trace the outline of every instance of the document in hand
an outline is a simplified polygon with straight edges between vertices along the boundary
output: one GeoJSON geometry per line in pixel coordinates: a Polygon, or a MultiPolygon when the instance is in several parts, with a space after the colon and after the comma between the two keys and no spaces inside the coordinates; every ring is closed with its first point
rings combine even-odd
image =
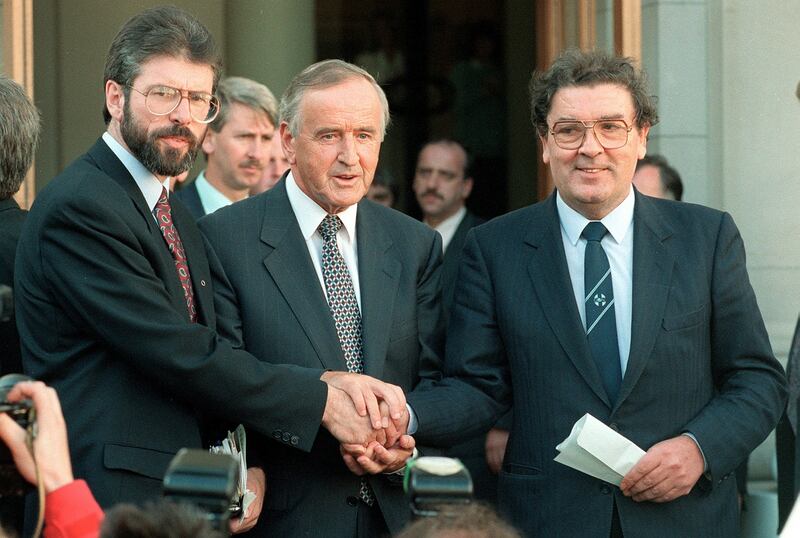
{"type": "Polygon", "coordinates": [[[645,453],[643,450],[629,440],[587,413],[575,423],[569,436],[555,448],[560,452],[554,459],[558,462],[573,468],[594,477],[619,486],[623,476],[632,468],[645,453]]]}
{"type": "Polygon", "coordinates": [[[247,473],[247,458],[246,433],[243,425],[240,424],[233,432],[229,431],[227,437],[217,445],[210,447],[209,451],[212,453],[220,453],[229,454],[235,457],[239,462],[239,483],[237,489],[237,499],[240,506],[241,512],[246,514],[250,505],[255,499],[256,495],[247,489],[246,485],[247,473]]]}

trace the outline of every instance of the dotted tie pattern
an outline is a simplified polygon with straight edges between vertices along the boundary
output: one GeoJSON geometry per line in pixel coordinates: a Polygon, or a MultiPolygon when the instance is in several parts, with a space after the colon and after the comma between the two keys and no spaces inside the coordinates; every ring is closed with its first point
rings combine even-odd
{"type": "MultiPolygon", "coordinates": [[[[337,234],[343,224],[337,215],[326,215],[318,229],[323,239],[322,260],[322,272],[330,310],[333,317],[337,333],[349,373],[363,373],[362,320],[351,276],[338,245],[337,234]]],[[[359,498],[371,507],[375,502],[374,492],[363,477],[360,483],[359,498]]]]}
{"type": "Polygon", "coordinates": [[[192,283],[187,260],[179,234],[172,221],[171,210],[166,189],[162,187],[162,192],[160,197],[154,208],[154,213],[163,236],[174,260],[176,270],[183,290],[190,321],[194,323],[197,319],[192,283]]]}

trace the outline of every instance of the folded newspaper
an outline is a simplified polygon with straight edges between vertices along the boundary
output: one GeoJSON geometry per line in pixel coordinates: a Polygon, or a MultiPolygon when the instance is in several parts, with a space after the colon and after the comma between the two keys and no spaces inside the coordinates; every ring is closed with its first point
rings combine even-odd
{"type": "Polygon", "coordinates": [[[242,514],[246,514],[249,507],[256,497],[255,493],[248,490],[246,486],[247,474],[246,435],[245,428],[241,424],[232,432],[228,432],[227,438],[223,439],[220,444],[210,447],[209,451],[214,454],[229,454],[236,458],[239,463],[239,481],[235,498],[238,499],[242,514]]]}
{"type": "Polygon", "coordinates": [[[645,452],[635,444],[588,413],[575,423],[569,436],[555,448],[560,452],[554,459],[558,462],[594,477],[618,486],[625,474],[633,468],[645,452]]]}

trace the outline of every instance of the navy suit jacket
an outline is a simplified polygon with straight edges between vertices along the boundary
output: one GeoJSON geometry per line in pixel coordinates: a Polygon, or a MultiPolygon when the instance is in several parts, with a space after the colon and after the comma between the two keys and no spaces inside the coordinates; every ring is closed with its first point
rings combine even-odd
{"type": "Polygon", "coordinates": [[[199,219],[206,214],[199,195],[195,181],[174,192],[173,196],[181,201],[195,219],[199,219]]]}
{"type": "MultiPolygon", "coordinates": [[[[305,367],[347,371],[345,361],[327,301],[287,195],[285,179],[269,191],[221,209],[198,222],[226,274],[215,274],[216,306],[220,333],[257,356],[305,367]]],[[[364,373],[412,391],[422,377],[435,378],[439,374],[443,343],[440,300],[441,239],[438,233],[408,216],[365,199],[358,204],[356,239],[363,329],[364,373]]],[[[289,450],[271,438],[255,439],[253,451],[264,464],[268,487],[264,508],[256,534],[262,536],[356,536],[358,510],[347,502],[358,493],[360,479],[345,467],[335,438],[322,431],[310,453],[289,450]]],[[[407,522],[409,510],[400,482],[381,475],[368,477],[390,531],[397,533],[407,522]]]]}
{"type": "Polygon", "coordinates": [[[634,212],[633,303],[630,357],[616,405],[610,405],[588,347],[568,272],[554,196],[545,201],[503,216],[470,231],[465,248],[448,333],[444,383],[434,389],[410,394],[408,400],[419,418],[418,442],[447,444],[490,423],[513,402],[514,413],[509,442],[498,486],[499,509],[529,536],[609,536],[613,504],[616,503],[625,536],[671,537],[678,536],[730,537],[738,535],[738,513],[733,469],[772,431],[785,404],[786,386],[784,372],[774,357],[746,270],[743,242],[729,214],[691,204],[652,199],[637,193],[634,212]],[[614,487],[553,461],[557,447],[584,413],[590,413],[645,449],[687,431],[696,437],[707,461],[708,471],[689,494],[667,503],[633,502],[614,487]]]}
{"type": "MultiPolygon", "coordinates": [[[[12,197],[5,200],[0,200],[0,283],[13,288],[14,282],[14,263],[18,239],[27,212],[21,209],[12,197]]],[[[21,360],[20,345],[15,323],[12,316],[10,321],[0,323],[0,375],[8,373],[21,373],[21,360]]]]}
{"type": "Polygon", "coordinates": [[[234,349],[214,332],[216,321],[210,269],[203,241],[194,221],[179,201],[172,201],[172,218],[183,242],[192,278],[199,323],[190,323],[182,289],[171,254],[139,188],[124,166],[102,139],[46,186],[37,198],[22,229],[16,264],[17,318],[23,349],[23,363],[26,373],[57,388],[69,432],[69,444],[76,477],[86,479],[99,502],[104,508],[122,501],[138,502],[161,496],[161,482],[168,464],[180,447],[201,448],[203,420],[221,418],[241,423],[268,436],[277,431],[291,433],[279,442],[308,451],[315,442],[326,401],[327,387],[319,378],[323,369],[276,366],[234,349]]]}

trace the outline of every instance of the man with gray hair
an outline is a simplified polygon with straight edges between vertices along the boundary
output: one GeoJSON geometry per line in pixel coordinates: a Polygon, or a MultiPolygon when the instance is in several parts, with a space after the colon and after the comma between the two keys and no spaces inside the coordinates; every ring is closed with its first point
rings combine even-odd
{"type": "MultiPolygon", "coordinates": [[[[317,357],[335,361],[335,351],[323,350],[305,357],[301,349],[286,350],[286,357],[277,357],[275,349],[265,349],[262,360],[235,348],[217,334],[210,265],[216,266],[213,256],[207,256],[199,229],[181,202],[169,198],[169,179],[190,168],[207,126],[220,110],[214,92],[219,76],[219,54],[209,30],[191,14],[169,5],[145,10],[126,22],[116,36],[106,57],[104,114],[108,129],[86,153],[71,164],[40,192],[23,229],[16,259],[17,315],[26,374],[54,385],[61,396],[76,475],[86,479],[100,504],[105,507],[122,501],[141,502],[161,495],[163,477],[171,459],[181,447],[200,448],[206,444],[203,434],[206,419],[233,420],[282,444],[289,451],[309,451],[319,443],[321,425],[341,442],[368,444],[389,421],[380,414],[378,396],[397,417],[406,412],[401,390],[366,375],[338,374],[333,380],[317,357]],[[290,359],[305,366],[277,364],[290,359]]],[[[255,521],[257,509],[246,515],[244,529],[255,521]]],[[[248,472],[248,483],[264,483],[248,472]]]]}
{"type": "Polygon", "coordinates": [[[270,160],[270,154],[277,121],[277,101],[270,90],[262,84],[243,77],[228,77],[218,84],[217,93],[220,103],[220,113],[210,124],[202,143],[202,149],[206,156],[207,166],[191,184],[177,191],[174,195],[183,202],[195,218],[199,218],[229,204],[246,198],[253,187],[259,183],[270,160]]]}
{"type": "MultiPolygon", "coordinates": [[[[439,275],[442,249],[439,234],[418,221],[364,198],[374,177],[380,148],[389,120],[387,98],[372,76],[360,68],[335,59],[312,64],[291,81],[281,101],[280,135],[291,171],[272,190],[225,208],[198,221],[200,228],[226,273],[214,276],[219,331],[257,356],[278,361],[292,355],[295,367],[324,367],[332,377],[361,371],[409,391],[424,377],[438,374],[442,341],[439,275]]],[[[261,524],[256,529],[263,536],[381,536],[401,530],[409,515],[401,484],[403,465],[414,449],[414,439],[407,435],[363,445],[342,445],[323,431],[309,454],[287,449],[277,436],[253,437],[249,450],[259,453],[270,487],[261,524]]]]}

